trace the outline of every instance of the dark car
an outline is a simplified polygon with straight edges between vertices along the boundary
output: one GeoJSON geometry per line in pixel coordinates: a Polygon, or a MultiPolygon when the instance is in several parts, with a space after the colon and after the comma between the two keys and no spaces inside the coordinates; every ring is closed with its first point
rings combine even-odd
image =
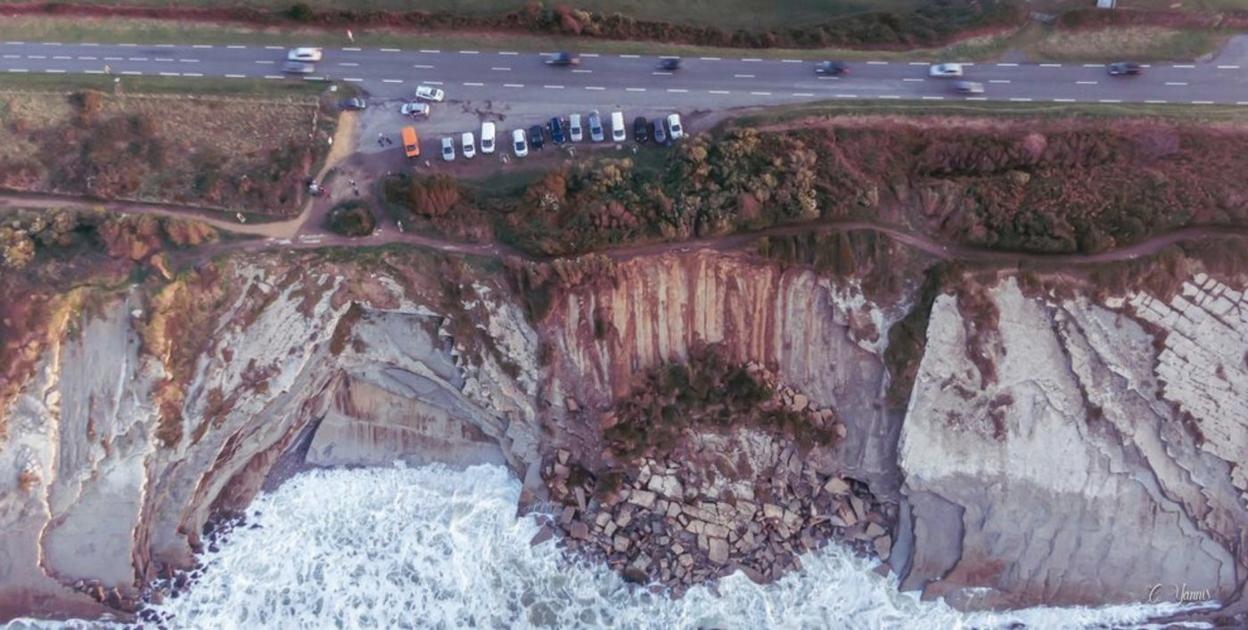
{"type": "Polygon", "coordinates": [[[552,55],[545,60],[546,65],[559,66],[565,66],[578,65],[580,62],[580,58],[568,52],[559,52],[552,55]]]}
{"type": "Polygon", "coordinates": [[[560,145],[566,142],[565,128],[560,118],[556,117],[549,120],[548,127],[552,141],[557,145],[560,145]]]}
{"type": "Polygon", "coordinates": [[[1139,63],[1133,62],[1115,62],[1108,65],[1108,74],[1112,76],[1122,76],[1137,75],[1142,72],[1142,67],[1139,63]]]}
{"type": "Polygon", "coordinates": [[[641,145],[649,141],[649,127],[647,119],[643,117],[635,117],[633,126],[634,140],[641,145]]]}
{"type": "Polygon", "coordinates": [[[345,110],[352,110],[357,111],[366,109],[367,103],[362,98],[356,97],[345,99],[340,102],[340,109],[345,110]]]}
{"type": "Polygon", "coordinates": [[[841,76],[848,73],[848,67],[844,62],[836,61],[823,61],[815,65],[815,72],[817,75],[830,76],[841,76]]]}
{"type": "Polygon", "coordinates": [[[659,70],[670,71],[674,71],[679,69],[681,65],[681,61],[679,58],[669,57],[661,59],[657,67],[659,70]]]}
{"type": "Polygon", "coordinates": [[[529,144],[532,149],[541,150],[544,143],[544,131],[541,125],[532,125],[529,130],[529,144]]]}
{"type": "Polygon", "coordinates": [[[662,120],[661,119],[657,119],[652,122],[653,137],[656,144],[666,144],[668,139],[666,130],[662,120]]]}

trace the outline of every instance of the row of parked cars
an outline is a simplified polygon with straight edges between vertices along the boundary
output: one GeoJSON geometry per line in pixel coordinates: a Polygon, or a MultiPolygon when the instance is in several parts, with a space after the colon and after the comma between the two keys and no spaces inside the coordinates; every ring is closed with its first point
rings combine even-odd
{"type": "MultiPolygon", "coordinates": [[[[599,112],[595,110],[584,118],[579,114],[572,114],[566,119],[558,117],[551,118],[546,125],[532,125],[527,130],[523,128],[514,129],[511,134],[511,149],[516,157],[526,157],[531,149],[540,151],[548,141],[556,145],[585,141],[586,137],[592,142],[606,141],[607,129],[599,112]]],[[[648,121],[645,117],[634,117],[632,128],[634,141],[645,144],[652,139],[659,144],[666,144],[684,137],[685,133],[679,114],[674,114],[648,121]]],[[[441,156],[444,161],[454,161],[458,153],[469,160],[477,154],[477,140],[472,132],[463,132],[458,139],[449,135],[441,139],[441,156]]],[[[496,150],[496,125],[492,122],[483,122],[480,133],[480,153],[491,154],[496,150]]],[[[610,116],[610,133],[612,142],[627,141],[628,133],[623,112],[615,111],[610,116]]],[[[404,148],[408,157],[419,157],[419,143],[413,128],[408,127],[403,130],[404,148]]]]}

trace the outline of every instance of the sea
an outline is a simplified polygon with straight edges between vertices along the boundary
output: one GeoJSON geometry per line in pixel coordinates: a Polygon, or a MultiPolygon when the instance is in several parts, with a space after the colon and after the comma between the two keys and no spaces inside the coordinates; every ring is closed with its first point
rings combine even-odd
{"type": "MultiPolygon", "coordinates": [[[[738,573],[675,598],[627,583],[604,566],[570,559],[553,540],[531,545],[542,524],[536,516],[516,516],[521,483],[504,467],[483,465],[462,469],[434,466],[311,470],[298,475],[253,502],[243,522],[203,556],[198,577],[187,590],[152,607],[169,628],[219,629],[394,628],[713,628],[736,629],[789,628],[877,629],[1010,628],[1098,628],[1147,627],[1149,619],[1176,611],[1174,605],[1125,605],[1096,608],[1033,608],[1008,612],[962,613],[939,601],[921,602],[916,593],[898,591],[896,578],[877,574],[875,561],[859,557],[834,544],[802,557],[803,570],[768,585],[757,585],[738,573]]],[[[97,623],[21,620],[9,627],[91,627],[97,623]]]]}

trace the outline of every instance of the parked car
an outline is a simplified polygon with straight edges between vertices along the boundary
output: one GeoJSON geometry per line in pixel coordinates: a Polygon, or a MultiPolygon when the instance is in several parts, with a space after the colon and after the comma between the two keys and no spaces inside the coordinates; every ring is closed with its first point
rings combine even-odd
{"type": "Polygon", "coordinates": [[[516,156],[521,158],[527,156],[528,150],[525,133],[524,129],[515,129],[512,135],[514,152],[516,156]]]}
{"type": "Polygon", "coordinates": [[[674,71],[679,69],[681,65],[681,61],[679,58],[671,57],[667,57],[661,59],[657,67],[659,70],[666,71],[674,71]]]}
{"type": "Polygon", "coordinates": [[[981,94],[985,92],[984,84],[980,82],[968,81],[958,81],[954,84],[954,88],[957,92],[965,94],[981,94]]]}
{"type": "Polygon", "coordinates": [[[428,116],[430,112],[430,106],[426,103],[411,101],[403,104],[400,109],[401,114],[414,117],[428,116]]]}
{"type": "Polygon", "coordinates": [[[549,56],[545,61],[546,65],[559,66],[567,66],[578,65],[580,62],[580,58],[574,54],[564,51],[562,51],[549,56]]]}
{"type": "Polygon", "coordinates": [[[462,153],[466,160],[474,157],[476,153],[474,136],[472,132],[464,132],[461,137],[461,143],[462,153]]]}
{"type": "Polygon", "coordinates": [[[642,144],[646,143],[649,139],[649,135],[648,130],[649,126],[646,118],[639,116],[635,118],[633,126],[634,139],[637,143],[642,144]]]}
{"type": "Polygon", "coordinates": [[[420,147],[418,135],[413,127],[408,126],[401,129],[401,138],[405,154],[407,158],[415,158],[420,156],[420,147]]]}
{"type": "Polygon", "coordinates": [[[581,118],[580,114],[571,114],[569,120],[569,134],[571,142],[581,142],[583,139],[583,130],[581,124],[581,118]]]}
{"type": "Polygon", "coordinates": [[[588,122],[591,140],[594,142],[604,142],[605,136],[601,121],[599,111],[595,110],[589,114],[588,122]]]}
{"type": "Polygon", "coordinates": [[[322,48],[311,47],[297,47],[289,50],[286,57],[288,61],[317,62],[322,60],[322,48]]]}
{"type": "Polygon", "coordinates": [[[624,117],[622,112],[616,111],[611,114],[612,134],[613,142],[622,142],[626,140],[627,136],[625,125],[624,117]]]}
{"type": "Polygon", "coordinates": [[[652,123],[652,130],[655,144],[667,144],[668,139],[665,128],[665,121],[662,119],[655,119],[652,123]]]}
{"type": "Polygon", "coordinates": [[[545,141],[543,128],[539,125],[533,125],[528,129],[529,141],[532,148],[538,150],[542,149],[545,141]]]}
{"type": "Polygon", "coordinates": [[[824,61],[815,65],[815,74],[825,76],[841,76],[848,73],[848,66],[844,62],[836,61],[824,61]]]}
{"type": "Polygon", "coordinates": [[[441,141],[442,156],[443,160],[449,162],[455,160],[455,147],[453,138],[449,137],[443,137],[441,141]]]}
{"type": "Polygon", "coordinates": [[[963,76],[963,64],[955,63],[932,64],[929,69],[929,76],[940,78],[954,78],[963,76]]]}
{"type": "Polygon", "coordinates": [[[367,103],[363,98],[356,97],[341,100],[339,105],[341,110],[348,110],[357,111],[366,109],[367,103]]]}
{"type": "Polygon", "coordinates": [[[674,113],[667,116],[667,130],[669,138],[674,141],[684,137],[684,133],[679,114],[674,113]]]}
{"type": "Polygon", "coordinates": [[[282,72],[290,74],[310,74],[316,71],[315,64],[307,62],[295,61],[286,61],[282,67],[282,72]]]}
{"type": "Polygon", "coordinates": [[[557,145],[560,145],[566,142],[564,127],[560,118],[554,116],[548,123],[548,127],[552,141],[557,145]]]}
{"type": "Polygon", "coordinates": [[[495,150],[495,124],[492,122],[483,122],[481,130],[481,150],[483,154],[493,154],[495,150]]]}
{"type": "Polygon", "coordinates": [[[415,96],[417,99],[434,102],[442,102],[444,99],[444,91],[441,89],[426,85],[420,85],[415,92],[415,96]]]}
{"type": "Polygon", "coordinates": [[[1142,68],[1141,64],[1134,62],[1127,62],[1117,62],[1109,64],[1107,68],[1108,74],[1112,76],[1128,76],[1137,75],[1142,73],[1142,68]]]}

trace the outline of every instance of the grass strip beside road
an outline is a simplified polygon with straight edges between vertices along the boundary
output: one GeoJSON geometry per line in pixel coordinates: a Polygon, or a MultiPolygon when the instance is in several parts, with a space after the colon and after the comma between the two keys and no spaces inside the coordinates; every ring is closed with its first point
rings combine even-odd
{"type": "Polygon", "coordinates": [[[276,81],[259,79],[193,78],[146,76],[115,76],[74,74],[0,73],[0,91],[73,92],[88,89],[114,94],[117,85],[116,80],[120,79],[122,94],[182,94],[194,96],[232,96],[243,97],[286,98],[301,100],[313,100],[327,88],[327,83],[290,80],[276,81]]]}
{"type": "Polygon", "coordinates": [[[1063,103],[980,101],[969,102],[947,101],[941,102],[910,100],[884,101],[849,101],[839,100],[773,108],[757,114],[751,114],[729,120],[729,126],[764,126],[781,124],[804,118],[827,116],[872,115],[923,116],[985,116],[1009,118],[1118,117],[1145,117],[1189,120],[1196,122],[1241,123],[1248,122],[1248,107],[1228,105],[1156,104],[1132,103],[1063,103]]]}

